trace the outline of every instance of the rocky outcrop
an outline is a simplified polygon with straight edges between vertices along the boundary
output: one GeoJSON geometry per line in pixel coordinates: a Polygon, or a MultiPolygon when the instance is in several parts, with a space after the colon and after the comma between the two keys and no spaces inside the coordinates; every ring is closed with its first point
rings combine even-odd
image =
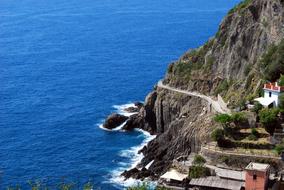
{"type": "MultiPolygon", "coordinates": [[[[261,58],[271,44],[277,44],[284,36],[284,4],[283,0],[246,0],[238,6],[231,10],[221,23],[218,33],[203,46],[195,50],[189,52],[182,56],[177,62],[170,64],[168,71],[164,80],[168,85],[181,89],[186,89],[192,91],[196,91],[213,96],[220,94],[225,96],[232,106],[249,94],[256,93],[261,84],[258,80],[263,76],[258,66],[261,58]]],[[[123,173],[125,177],[143,178],[148,175],[154,179],[169,169],[174,159],[188,156],[190,153],[199,151],[202,144],[208,142],[211,131],[217,126],[212,119],[212,114],[208,110],[208,103],[197,97],[192,97],[156,87],[146,98],[144,106],[140,109],[138,114],[131,116],[124,127],[125,130],[131,130],[134,128],[140,128],[158,136],[139,151],[139,153],[145,156],[135,169],[123,173]],[[152,163],[147,171],[138,168],[143,168],[152,162],[152,163]]]]}
{"type": "Polygon", "coordinates": [[[139,112],[142,107],[143,107],[143,103],[139,102],[135,102],[134,104],[135,105],[124,109],[124,111],[128,112],[129,113],[134,113],[139,112]]]}
{"type": "MultiPolygon", "coordinates": [[[[196,152],[200,150],[201,144],[209,140],[209,135],[212,130],[214,125],[211,119],[211,113],[207,111],[207,103],[206,101],[196,97],[192,97],[161,89],[158,88],[148,95],[146,99],[144,108],[141,109],[141,113],[130,118],[127,123],[130,123],[135,127],[141,128],[157,135],[155,139],[148,143],[139,153],[144,155],[144,157],[137,167],[139,168],[143,168],[153,161],[148,170],[152,175],[149,175],[154,179],[155,179],[169,168],[173,160],[181,156],[187,156],[192,152],[196,152]]],[[[124,172],[124,176],[126,177],[131,174],[132,178],[137,178],[139,176],[143,176],[144,170],[135,169],[128,172],[124,172]]],[[[124,127],[129,125],[127,124],[124,127]]]]}
{"type": "Polygon", "coordinates": [[[247,95],[256,92],[259,87],[257,84],[262,77],[262,73],[260,69],[260,58],[272,44],[278,44],[284,36],[284,9],[282,0],[247,0],[232,9],[224,19],[220,25],[219,30],[216,35],[212,38],[203,46],[195,50],[191,50],[185,54],[176,62],[170,65],[165,80],[165,82],[173,86],[194,91],[202,92],[204,94],[215,95],[220,92],[227,100],[230,100],[230,104],[234,106],[238,105],[242,99],[246,98],[247,95]]]}
{"type": "Polygon", "coordinates": [[[115,113],[114,113],[109,116],[108,117],[103,125],[103,127],[109,129],[113,129],[119,126],[125,122],[128,118],[129,117],[125,116],[115,113]]]}

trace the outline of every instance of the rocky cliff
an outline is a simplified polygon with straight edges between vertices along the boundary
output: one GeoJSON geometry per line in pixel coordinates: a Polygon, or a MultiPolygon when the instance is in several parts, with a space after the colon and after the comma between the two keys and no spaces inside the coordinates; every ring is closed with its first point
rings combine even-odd
{"type": "MultiPolygon", "coordinates": [[[[230,11],[220,25],[219,30],[216,35],[212,38],[203,46],[197,49],[188,51],[177,61],[169,65],[168,71],[163,82],[177,88],[200,92],[212,96],[220,94],[229,102],[231,107],[236,107],[243,101],[253,94],[257,94],[263,78],[263,72],[260,68],[260,64],[262,55],[267,52],[270,46],[274,44],[278,44],[284,37],[284,0],[245,0],[230,11]]],[[[145,101],[145,105],[141,108],[139,113],[130,118],[124,128],[129,130],[133,128],[140,128],[148,131],[158,136],[140,151],[144,156],[138,167],[142,168],[153,161],[147,172],[134,169],[124,173],[124,175],[139,178],[147,176],[157,177],[169,168],[173,160],[183,156],[187,156],[192,152],[196,152],[200,150],[200,144],[208,142],[210,133],[214,128],[214,123],[212,120],[212,113],[207,110],[207,102],[197,97],[191,97],[156,87],[147,97],[145,101]]]]}

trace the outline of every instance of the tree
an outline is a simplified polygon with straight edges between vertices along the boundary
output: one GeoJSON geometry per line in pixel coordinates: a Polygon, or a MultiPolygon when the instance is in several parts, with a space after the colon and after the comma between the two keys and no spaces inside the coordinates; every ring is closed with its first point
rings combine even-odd
{"type": "Polygon", "coordinates": [[[211,136],[212,140],[217,142],[219,147],[220,146],[221,146],[222,143],[225,138],[224,130],[222,129],[216,129],[212,132],[211,136]]]}
{"type": "Polygon", "coordinates": [[[274,108],[274,109],[263,108],[259,113],[260,122],[264,127],[267,132],[271,135],[273,135],[275,129],[277,124],[278,118],[277,116],[279,112],[279,110],[274,108]]]}
{"type": "Polygon", "coordinates": [[[210,175],[210,173],[209,169],[203,166],[195,165],[194,165],[190,167],[189,172],[189,176],[191,179],[194,178],[206,177],[206,176],[210,175]]]}
{"type": "Polygon", "coordinates": [[[200,165],[201,166],[205,164],[206,163],[206,159],[200,155],[195,155],[194,157],[193,164],[196,165],[200,165]]]}

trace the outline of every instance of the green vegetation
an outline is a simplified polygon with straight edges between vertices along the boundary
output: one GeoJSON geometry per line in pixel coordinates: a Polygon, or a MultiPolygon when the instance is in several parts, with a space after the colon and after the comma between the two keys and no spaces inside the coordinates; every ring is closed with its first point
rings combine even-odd
{"type": "MultiPolygon", "coordinates": [[[[28,181],[29,189],[32,190],[74,190],[79,188],[80,187],[76,184],[71,182],[70,183],[64,182],[60,183],[56,188],[54,187],[50,187],[50,186],[46,184],[41,182],[42,181],[28,181]]],[[[94,190],[94,187],[92,183],[88,182],[81,188],[79,189],[86,190],[94,190]]],[[[19,185],[15,185],[17,186],[10,186],[5,189],[9,190],[21,190],[25,189],[23,188],[19,185]]]]}
{"type": "Polygon", "coordinates": [[[231,120],[236,123],[241,123],[246,121],[247,119],[244,113],[242,112],[236,112],[238,113],[233,113],[231,117],[231,120]]]}
{"type": "Polygon", "coordinates": [[[194,157],[193,164],[196,165],[202,166],[203,165],[206,163],[206,159],[200,155],[195,155],[194,157]]]}
{"type": "Polygon", "coordinates": [[[179,78],[177,79],[190,80],[191,76],[191,72],[194,70],[198,70],[202,68],[207,71],[211,68],[215,61],[214,58],[209,56],[205,65],[205,58],[208,51],[212,46],[214,44],[214,40],[209,40],[205,45],[197,49],[194,49],[186,53],[177,63],[169,65],[168,72],[173,74],[173,76],[179,78]]]}
{"type": "Polygon", "coordinates": [[[243,1],[236,6],[232,9],[230,10],[228,14],[232,14],[236,12],[241,13],[242,13],[243,10],[251,4],[252,0],[245,0],[243,1]]]}
{"type": "Polygon", "coordinates": [[[263,108],[263,106],[258,102],[257,101],[254,105],[253,111],[258,114],[260,110],[264,109],[263,108]]]}
{"type": "Polygon", "coordinates": [[[219,114],[214,117],[214,119],[215,121],[225,125],[227,125],[232,122],[236,123],[238,123],[236,124],[241,123],[247,120],[247,119],[244,113],[242,112],[236,112],[231,115],[225,114],[219,114]]]}
{"type": "Polygon", "coordinates": [[[254,141],[258,140],[259,136],[259,132],[255,129],[257,128],[253,128],[251,129],[251,133],[248,138],[248,139],[254,141]]]}
{"type": "Polygon", "coordinates": [[[284,39],[282,39],[282,41],[277,45],[273,45],[268,49],[267,53],[264,54],[261,61],[261,66],[262,68],[266,79],[273,82],[280,78],[283,73],[284,75],[284,39]]]}
{"type": "Polygon", "coordinates": [[[268,133],[271,135],[273,135],[275,129],[277,124],[278,118],[277,116],[279,112],[279,110],[275,108],[272,109],[264,108],[259,113],[260,122],[268,133]]]}
{"type": "Polygon", "coordinates": [[[220,123],[223,124],[228,124],[233,121],[231,116],[227,114],[219,114],[215,116],[214,119],[215,121],[220,123]]]}
{"type": "Polygon", "coordinates": [[[192,165],[189,169],[189,177],[192,178],[197,178],[204,177],[210,175],[210,172],[208,168],[204,167],[204,165],[206,162],[205,158],[204,158],[200,155],[195,155],[193,162],[193,167],[192,165]]]}
{"type": "MultiPolygon", "coordinates": [[[[151,188],[149,184],[144,182],[145,183],[140,183],[137,185],[132,187],[128,187],[127,190],[149,190],[153,189],[153,187],[151,188]]],[[[156,187],[155,190],[169,190],[168,188],[162,187],[156,187]]]]}
{"type": "Polygon", "coordinates": [[[217,142],[218,144],[218,146],[220,146],[222,142],[225,138],[225,133],[223,129],[216,129],[212,132],[211,136],[212,140],[217,142]]]}
{"type": "MultiPolygon", "coordinates": [[[[284,109],[284,94],[281,94],[279,97],[279,108],[282,110],[284,109]]],[[[280,111],[282,112],[284,111],[280,111]]]]}
{"type": "Polygon", "coordinates": [[[281,74],[280,79],[279,77],[278,83],[280,86],[284,86],[284,75],[281,74]]]}
{"type": "Polygon", "coordinates": [[[205,177],[209,175],[210,175],[210,173],[209,169],[203,166],[198,165],[194,165],[190,167],[189,174],[189,178],[192,178],[190,179],[195,178],[205,177]]]}
{"type": "Polygon", "coordinates": [[[279,156],[284,150],[284,144],[282,143],[283,144],[276,145],[274,149],[274,150],[279,156]]]}
{"type": "Polygon", "coordinates": [[[149,190],[150,188],[148,184],[146,183],[141,183],[143,184],[139,184],[135,186],[127,188],[127,190],[149,190]]]}

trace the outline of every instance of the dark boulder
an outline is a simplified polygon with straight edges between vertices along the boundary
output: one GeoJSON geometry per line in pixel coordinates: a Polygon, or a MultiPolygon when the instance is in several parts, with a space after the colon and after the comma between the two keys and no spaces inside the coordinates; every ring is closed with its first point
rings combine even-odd
{"type": "Polygon", "coordinates": [[[135,102],[134,104],[139,110],[145,105],[143,103],[139,102],[135,102]]]}
{"type": "Polygon", "coordinates": [[[136,114],[131,116],[130,117],[129,119],[123,127],[122,129],[128,131],[130,131],[136,128],[143,128],[144,124],[143,116],[142,118],[140,115],[136,114]]]}
{"type": "Polygon", "coordinates": [[[142,180],[148,177],[153,176],[154,176],[154,173],[149,170],[148,170],[145,168],[143,168],[140,170],[136,168],[133,168],[133,169],[126,171],[124,171],[121,175],[127,179],[131,177],[131,178],[138,179],[142,179],[142,180]]]}
{"type": "Polygon", "coordinates": [[[143,107],[143,103],[139,102],[135,102],[134,104],[135,105],[124,109],[124,111],[131,113],[139,112],[142,107],[143,107]]]}
{"type": "Polygon", "coordinates": [[[132,113],[139,112],[139,108],[137,107],[127,107],[129,108],[126,108],[123,110],[129,113],[132,113]]]}
{"type": "Polygon", "coordinates": [[[103,127],[109,129],[113,129],[119,126],[125,122],[128,118],[127,116],[122,115],[115,113],[114,113],[109,116],[108,117],[103,125],[103,127]]]}

